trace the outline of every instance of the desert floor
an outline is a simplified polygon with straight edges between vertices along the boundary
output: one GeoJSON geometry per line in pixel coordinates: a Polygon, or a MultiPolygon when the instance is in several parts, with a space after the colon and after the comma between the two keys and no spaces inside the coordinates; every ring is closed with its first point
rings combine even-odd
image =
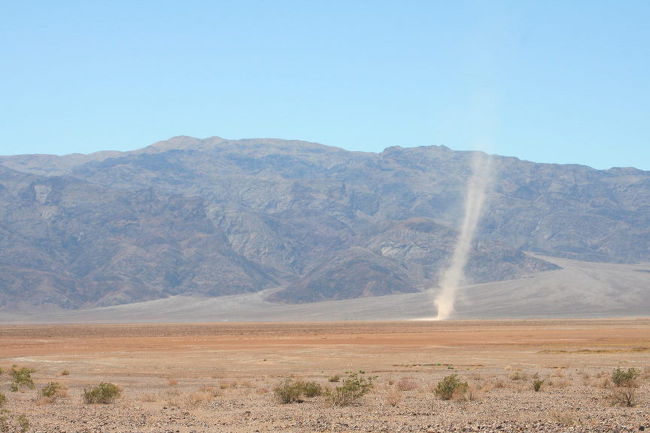
{"type": "Polygon", "coordinates": [[[650,431],[650,319],[506,321],[275,323],[248,323],[97,325],[4,325],[0,327],[0,391],[7,397],[0,416],[0,430],[20,431],[19,416],[25,414],[29,431],[44,432],[432,432],[461,431],[650,431]],[[273,391],[287,377],[319,382],[325,389],[343,385],[347,371],[361,371],[365,377],[374,377],[374,388],[353,405],[342,407],[332,405],[326,394],[283,405],[273,391]],[[610,375],[615,367],[639,369],[635,407],[613,406],[613,396],[623,390],[612,385],[610,375]],[[101,382],[111,382],[123,388],[122,396],[113,404],[84,404],[82,391],[101,382]],[[439,380],[453,373],[468,383],[471,392],[443,401],[432,392],[439,380]],[[23,388],[10,392],[10,368],[34,368],[35,389],[23,388]],[[39,398],[39,389],[53,380],[67,388],[66,395],[55,399],[39,398]],[[532,384],[535,377],[545,382],[537,393],[532,384]],[[334,375],[341,375],[340,382],[329,382],[334,375]]]}

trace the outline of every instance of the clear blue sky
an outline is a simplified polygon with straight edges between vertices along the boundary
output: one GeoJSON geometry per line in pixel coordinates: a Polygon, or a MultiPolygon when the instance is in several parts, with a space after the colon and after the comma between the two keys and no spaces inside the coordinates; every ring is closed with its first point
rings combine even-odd
{"type": "Polygon", "coordinates": [[[303,139],[355,150],[378,151],[393,145],[410,146],[440,144],[456,149],[483,148],[493,152],[541,162],[580,163],[602,168],[628,165],[650,170],[650,1],[408,1],[16,1],[0,0],[0,154],[90,152],[105,149],[131,150],[176,135],[303,139]]]}

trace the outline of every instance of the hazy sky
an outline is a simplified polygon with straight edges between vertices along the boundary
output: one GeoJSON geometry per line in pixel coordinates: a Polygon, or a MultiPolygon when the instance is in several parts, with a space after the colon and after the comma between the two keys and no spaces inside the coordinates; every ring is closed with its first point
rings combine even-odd
{"type": "Polygon", "coordinates": [[[0,154],[89,152],[105,149],[131,150],[176,135],[303,139],[355,150],[380,151],[389,146],[445,145],[454,149],[479,149],[541,162],[581,163],[601,168],[632,166],[650,168],[650,1],[428,1],[70,1],[5,1],[0,1],[0,154]]]}

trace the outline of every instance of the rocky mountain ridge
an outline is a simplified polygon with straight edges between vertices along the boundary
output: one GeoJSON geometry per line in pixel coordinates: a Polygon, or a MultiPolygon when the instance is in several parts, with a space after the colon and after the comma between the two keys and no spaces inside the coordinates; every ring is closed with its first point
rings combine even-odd
{"type": "MultiPolygon", "coordinates": [[[[216,137],[205,139],[177,137],[134,151],[61,156],[27,155],[0,157],[0,308],[12,309],[44,304],[72,308],[114,305],[181,295],[218,296],[270,290],[270,301],[296,303],[416,292],[434,287],[455,243],[472,152],[458,152],[439,146],[409,148],[391,147],[380,153],[353,152],[313,143],[272,139],[228,140],[216,137]]],[[[540,164],[496,156],[492,159],[496,175],[468,264],[468,283],[504,280],[558,268],[525,252],[583,260],[623,263],[650,261],[650,172],[627,168],[596,170],[585,166],[540,164]]]]}

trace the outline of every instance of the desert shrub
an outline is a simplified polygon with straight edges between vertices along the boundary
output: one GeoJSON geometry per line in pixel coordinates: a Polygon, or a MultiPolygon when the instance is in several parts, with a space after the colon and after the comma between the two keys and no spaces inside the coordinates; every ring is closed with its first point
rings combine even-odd
{"type": "Polygon", "coordinates": [[[88,404],[109,404],[114,402],[121,394],[121,389],[117,386],[111,383],[100,383],[100,384],[89,389],[84,389],[83,396],[84,402],[88,404]]]}
{"type": "Polygon", "coordinates": [[[299,382],[301,387],[302,393],[305,397],[309,397],[309,398],[318,396],[322,394],[322,390],[321,385],[315,382],[311,381],[305,382],[299,382]]]}
{"type": "Polygon", "coordinates": [[[219,383],[219,388],[223,390],[230,389],[234,389],[238,388],[239,385],[237,381],[223,381],[219,383]]]}
{"type": "Polygon", "coordinates": [[[602,388],[607,389],[611,387],[611,385],[612,385],[609,377],[605,377],[599,380],[601,381],[596,383],[600,386],[602,388]]]}
{"type": "Polygon", "coordinates": [[[516,371],[515,371],[510,375],[510,379],[514,381],[520,381],[527,380],[528,378],[528,376],[524,373],[518,370],[516,371]]]}
{"type": "Polygon", "coordinates": [[[13,392],[17,391],[21,388],[25,387],[33,390],[35,386],[31,375],[35,370],[23,367],[24,368],[17,369],[13,366],[11,372],[12,379],[12,383],[10,388],[13,392]]]}
{"type": "Polygon", "coordinates": [[[60,373],[62,377],[63,376],[67,376],[71,374],[70,373],[69,370],[66,369],[64,370],[60,373]]]}
{"type": "Polygon", "coordinates": [[[538,379],[534,379],[533,382],[533,389],[535,392],[539,392],[544,382],[544,380],[538,379]]]}
{"type": "Polygon", "coordinates": [[[626,370],[620,368],[616,368],[612,373],[611,377],[611,381],[618,387],[632,387],[637,386],[636,380],[640,374],[639,370],[634,368],[630,368],[626,370]]]}
{"type": "Polygon", "coordinates": [[[402,395],[398,390],[394,389],[390,389],[386,394],[386,401],[390,406],[395,407],[401,402],[402,396],[402,395]]]}
{"type": "Polygon", "coordinates": [[[632,387],[619,387],[614,389],[613,389],[610,395],[610,401],[613,406],[633,407],[637,405],[636,389],[632,387]]]}
{"type": "Polygon", "coordinates": [[[582,422],[575,412],[571,411],[551,411],[550,416],[551,420],[562,426],[567,427],[571,427],[581,423],[582,422]]]}
{"type": "Polygon", "coordinates": [[[4,405],[6,402],[6,396],[2,393],[0,393],[0,407],[4,405]]]}
{"type": "Polygon", "coordinates": [[[554,380],[548,380],[547,384],[549,387],[558,388],[566,388],[570,386],[571,382],[565,379],[556,379],[554,380]]]}
{"type": "Polygon", "coordinates": [[[304,381],[288,378],[274,388],[274,393],[281,403],[286,404],[296,402],[300,402],[302,396],[309,397],[309,398],[321,395],[322,391],[320,384],[312,381],[304,381]]]}
{"type": "Polygon", "coordinates": [[[64,386],[57,382],[50,382],[41,388],[39,393],[41,397],[53,400],[57,399],[57,398],[66,396],[66,392],[64,386]]]}
{"type": "Polygon", "coordinates": [[[147,393],[140,396],[139,399],[142,402],[156,402],[158,399],[157,394],[147,393]]]}
{"type": "Polygon", "coordinates": [[[247,380],[243,380],[238,382],[238,386],[241,388],[250,389],[254,388],[255,386],[251,381],[247,380]]]}
{"type": "Polygon", "coordinates": [[[443,378],[437,385],[434,391],[436,396],[443,400],[450,400],[455,394],[464,393],[468,388],[468,384],[460,380],[456,374],[452,374],[443,378]]]}
{"type": "Polygon", "coordinates": [[[466,402],[473,401],[477,400],[479,396],[479,392],[478,388],[472,385],[465,384],[459,387],[452,395],[452,400],[460,402],[466,402]]]}
{"type": "Polygon", "coordinates": [[[339,382],[341,377],[340,375],[333,375],[328,378],[328,381],[331,382],[336,383],[334,382],[339,382]]]}
{"type": "Polygon", "coordinates": [[[19,428],[19,432],[21,433],[25,433],[29,430],[30,426],[30,422],[25,414],[22,414],[17,417],[17,423],[19,428]]]}
{"type": "Polygon", "coordinates": [[[190,393],[186,398],[185,402],[188,407],[194,408],[198,407],[203,404],[209,402],[214,399],[212,393],[199,391],[199,392],[190,393]]]}
{"type": "Polygon", "coordinates": [[[406,377],[402,377],[397,383],[396,386],[398,390],[403,391],[410,391],[418,388],[418,384],[417,383],[414,379],[406,377]]]}
{"type": "Polygon", "coordinates": [[[210,394],[213,398],[221,396],[222,394],[221,390],[216,389],[214,386],[207,385],[203,385],[197,390],[200,392],[210,394]]]}
{"type": "Polygon", "coordinates": [[[301,401],[300,398],[302,394],[302,389],[301,384],[289,378],[286,378],[281,384],[277,385],[274,389],[274,393],[281,403],[286,404],[297,402],[301,401]]]}
{"type": "Polygon", "coordinates": [[[364,375],[364,372],[361,371],[357,373],[348,373],[348,375],[343,381],[342,385],[336,387],[328,391],[327,396],[329,402],[336,406],[348,406],[356,402],[373,388],[373,384],[375,377],[369,377],[364,375]]]}

